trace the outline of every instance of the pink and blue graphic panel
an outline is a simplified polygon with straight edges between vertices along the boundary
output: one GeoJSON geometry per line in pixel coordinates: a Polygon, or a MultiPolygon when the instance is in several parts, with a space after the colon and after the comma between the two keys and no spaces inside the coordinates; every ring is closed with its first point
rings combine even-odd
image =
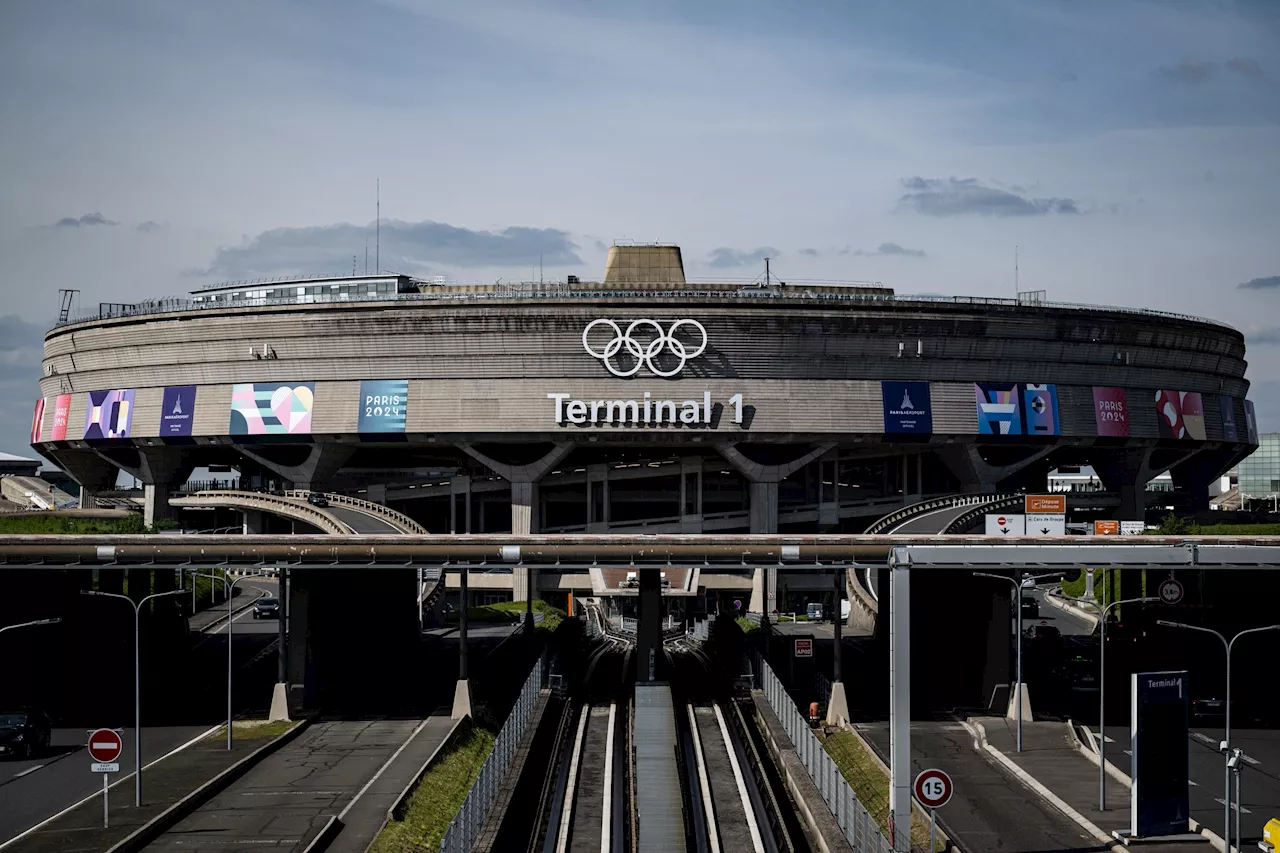
{"type": "Polygon", "coordinates": [[[1023,428],[1020,401],[1019,386],[1014,383],[974,383],[979,435],[1023,435],[1023,428]]]}
{"type": "Polygon", "coordinates": [[[231,435],[309,434],[311,430],[311,419],[314,402],[314,383],[277,384],[273,383],[233,384],[229,431],[231,435]]]}
{"type": "Polygon", "coordinates": [[[130,430],[135,393],[134,389],[114,389],[103,391],[89,391],[83,438],[87,440],[128,438],[130,430]]]}

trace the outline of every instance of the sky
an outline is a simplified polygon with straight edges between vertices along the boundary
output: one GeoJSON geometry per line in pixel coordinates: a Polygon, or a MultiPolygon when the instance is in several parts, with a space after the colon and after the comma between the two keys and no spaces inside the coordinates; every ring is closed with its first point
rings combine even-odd
{"type": "Polygon", "coordinates": [[[612,240],[679,242],[689,278],[755,279],[767,254],[780,278],[878,281],[900,292],[1011,296],[1018,290],[1046,290],[1050,300],[1156,308],[1223,320],[1247,335],[1251,392],[1263,431],[1280,430],[1280,7],[1274,0],[914,0],[700,1],[527,0],[175,3],[170,0],[46,1],[0,5],[0,395],[0,451],[25,454],[45,332],[57,317],[60,288],[79,288],[78,307],[179,294],[221,280],[365,268],[365,247],[384,270],[473,280],[549,278],[599,278],[612,240]],[[373,238],[380,185],[381,248],[373,238]]]}

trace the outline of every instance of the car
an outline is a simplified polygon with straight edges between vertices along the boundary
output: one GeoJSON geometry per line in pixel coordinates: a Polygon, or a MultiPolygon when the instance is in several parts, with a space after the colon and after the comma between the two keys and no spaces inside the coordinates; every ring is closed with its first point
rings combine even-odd
{"type": "Polygon", "coordinates": [[[254,619],[266,618],[280,618],[280,602],[278,598],[273,596],[263,596],[254,603],[253,616],[254,619]]]}
{"type": "Polygon", "coordinates": [[[1028,616],[1035,617],[1039,615],[1039,604],[1037,600],[1031,597],[1022,597],[1021,602],[1022,614],[1024,617],[1028,616]]]}
{"type": "Polygon", "coordinates": [[[808,603],[806,610],[806,616],[809,621],[821,621],[823,618],[823,608],[821,603],[808,603]]]}
{"type": "Polygon", "coordinates": [[[316,492],[309,492],[307,499],[310,504],[317,507],[329,507],[329,502],[324,494],[316,492]]]}
{"type": "Polygon", "coordinates": [[[1032,577],[1026,577],[1021,584],[1021,589],[1036,589],[1036,580],[1032,577]]]}
{"type": "Polygon", "coordinates": [[[27,758],[42,754],[49,748],[51,733],[51,724],[49,718],[43,711],[36,709],[27,709],[11,713],[0,713],[0,756],[27,758]]]}

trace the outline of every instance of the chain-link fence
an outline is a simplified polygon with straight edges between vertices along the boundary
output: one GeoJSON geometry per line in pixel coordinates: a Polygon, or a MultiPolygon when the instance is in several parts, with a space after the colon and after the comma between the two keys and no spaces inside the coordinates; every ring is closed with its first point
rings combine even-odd
{"type": "Polygon", "coordinates": [[[530,720],[543,682],[543,662],[540,658],[535,664],[495,742],[493,748],[458,812],[454,817],[441,840],[440,853],[467,853],[484,823],[530,720]]]}
{"type": "Polygon", "coordinates": [[[765,661],[758,661],[760,687],[791,741],[800,760],[841,828],[845,838],[856,853],[892,853],[892,845],[881,833],[880,828],[872,816],[859,800],[837,766],[800,713],[782,683],[765,661]]]}

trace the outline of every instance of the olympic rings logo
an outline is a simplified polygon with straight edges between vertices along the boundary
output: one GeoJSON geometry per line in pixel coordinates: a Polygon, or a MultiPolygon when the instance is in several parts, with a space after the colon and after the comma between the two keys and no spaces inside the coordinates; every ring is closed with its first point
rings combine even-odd
{"type": "Polygon", "coordinates": [[[708,343],[707,332],[700,322],[690,319],[677,320],[666,330],[654,319],[641,319],[632,321],[624,332],[615,321],[601,318],[593,321],[585,327],[582,337],[583,346],[587,353],[601,360],[612,374],[621,378],[633,376],[645,365],[656,376],[670,378],[682,371],[688,360],[696,358],[704,352],[708,343]],[[593,329],[602,325],[608,327],[614,336],[599,350],[593,348],[588,339],[593,329]],[[701,337],[701,343],[692,349],[676,337],[677,331],[684,326],[692,327],[701,337]],[[647,329],[654,331],[654,338],[644,343],[633,336],[636,331],[647,329]],[[624,353],[632,358],[631,367],[621,368],[614,363],[614,358],[624,353]],[[665,353],[669,353],[675,365],[665,371],[657,360],[665,353]]]}

